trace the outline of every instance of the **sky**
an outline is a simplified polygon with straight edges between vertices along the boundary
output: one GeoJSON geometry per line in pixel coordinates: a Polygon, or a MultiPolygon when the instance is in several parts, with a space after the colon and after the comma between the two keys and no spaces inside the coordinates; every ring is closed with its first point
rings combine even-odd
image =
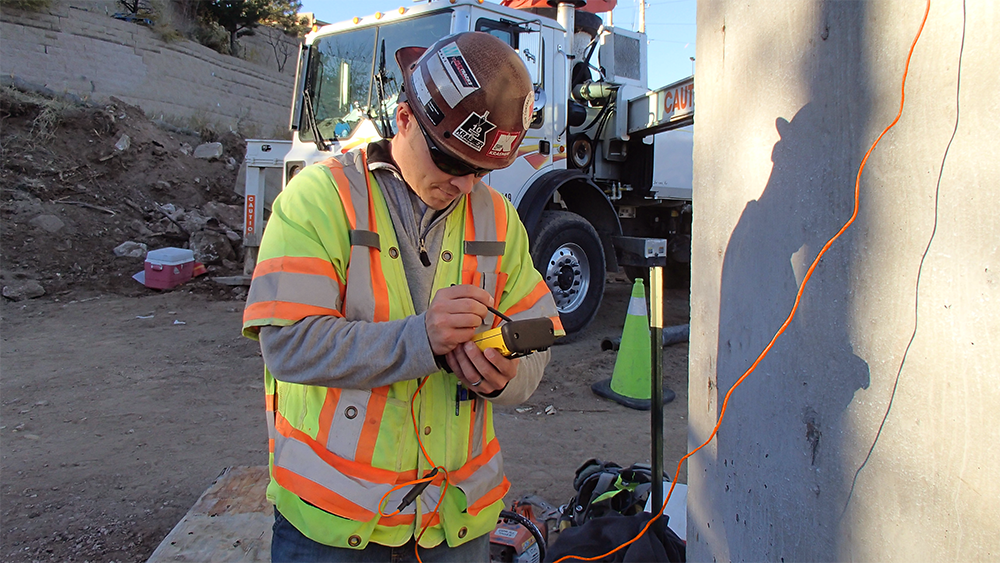
{"type": "MultiPolygon", "coordinates": [[[[648,68],[648,86],[654,89],[690,76],[695,65],[691,58],[695,57],[695,12],[696,0],[646,0],[646,30],[648,41],[648,60],[658,62],[648,68]]],[[[412,6],[417,3],[410,0],[302,0],[302,12],[314,12],[317,19],[330,23],[342,21],[358,16],[365,16],[380,12],[390,12],[401,6],[412,6]]],[[[612,17],[615,27],[637,31],[639,23],[639,0],[619,0],[612,17]]]]}

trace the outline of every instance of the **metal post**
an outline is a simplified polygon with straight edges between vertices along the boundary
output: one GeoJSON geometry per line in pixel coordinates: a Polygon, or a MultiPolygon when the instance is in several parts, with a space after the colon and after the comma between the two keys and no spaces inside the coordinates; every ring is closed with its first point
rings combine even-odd
{"type": "Polygon", "coordinates": [[[651,348],[651,421],[652,451],[651,455],[652,475],[652,498],[651,511],[655,514],[659,512],[663,505],[663,398],[662,375],[663,289],[663,267],[653,265],[650,269],[650,326],[651,348]]]}

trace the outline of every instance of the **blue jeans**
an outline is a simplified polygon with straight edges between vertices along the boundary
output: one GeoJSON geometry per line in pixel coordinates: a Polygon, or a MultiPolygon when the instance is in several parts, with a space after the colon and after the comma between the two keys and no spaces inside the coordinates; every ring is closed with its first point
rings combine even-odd
{"type": "MultiPolygon", "coordinates": [[[[275,509],[275,522],[272,528],[271,557],[272,563],[317,563],[321,562],[340,563],[417,563],[412,539],[401,547],[389,547],[371,543],[363,550],[340,548],[324,545],[307,538],[275,509]]],[[[419,548],[420,559],[425,563],[488,563],[490,559],[489,535],[484,535],[455,548],[449,548],[445,541],[433,548],[419,548]]]]}

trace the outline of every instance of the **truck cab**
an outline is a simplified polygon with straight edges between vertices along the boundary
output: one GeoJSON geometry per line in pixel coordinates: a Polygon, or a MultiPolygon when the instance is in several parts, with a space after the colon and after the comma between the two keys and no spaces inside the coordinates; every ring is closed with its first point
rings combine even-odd
{"type": "MultiPolygon", "coordinates": [[[[595,317],[603,295],[606,272],[617,272],[621,264],[614,242],[620,235],[655,236],[682,248],[690,229],[690,186],[672,186],[659,197],[653,173],[655,156],[648,120],[628,115],[634,101],[650,94],[646,84],[645,35],[604,27],[599,17],[562,4],[559,8],[522,11],[479,0],[435,1],[352,19],[319,28],[307,36],[299,57],[291,115],[292,144],[283,160],[283,184],[304,167],[395,133],[394,117],[402,79],[393,54],[403,46],[429,46],[443,36],[463,31],[482,31],[500,38],[519,54],[534,84],[535,104],[532,124],[511,167],[492,172],[482,180],[513,202],[530,236],[532,259],[552,291],[568,334],[581,330],[595,317]]],[[[683,258],[683,248],[674,255],[683,258]]]]}

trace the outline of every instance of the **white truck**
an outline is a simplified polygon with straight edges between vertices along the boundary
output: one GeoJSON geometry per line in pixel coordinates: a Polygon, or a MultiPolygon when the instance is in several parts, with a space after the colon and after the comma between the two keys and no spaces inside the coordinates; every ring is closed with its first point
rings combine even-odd
{"type": "Polygon", "coordinates": [[[578,332],[593,319],[602,301],[606,272],[617,272],[620,265],[633,277],[644,271],[646,256],[668,256],[667,276],[686,277],[690,257],[693,76],[654,91],[648,90],[645,34],[603,26],[600,18],[562,1],[557,8],[517,10],[480,0],[445,0],[425,3],[321,27],[307,35],[299,59],[291,117],[292,141],[248,140],[247,204],[245,242],[249,252],[259,244],[267,200],[261,179],[267,167],[282,166],[282,186],[303,167],[394,133],[394,114],[401,78],[393,53],[403,46],[428,46],[445,35],[468,30],[483,31],[500,38],[519,53],[530,73],[536,92],[534,120],[512,166],[491,173],[483,180],[513,202],[529,234],[533,261],[549,285],[568,333],[578,332]]]}

